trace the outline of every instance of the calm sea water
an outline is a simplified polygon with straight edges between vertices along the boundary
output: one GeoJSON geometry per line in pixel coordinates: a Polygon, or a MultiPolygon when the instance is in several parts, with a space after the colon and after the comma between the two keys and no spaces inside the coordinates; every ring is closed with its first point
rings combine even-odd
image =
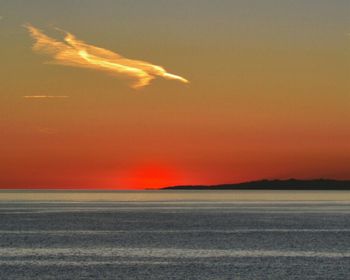
{"type": "Polygon", "coordinates": [[[0,279],[350,279],[350,192],[232,191],[194,191],[98,192],[82,192],[0,191],[0,279]]]}

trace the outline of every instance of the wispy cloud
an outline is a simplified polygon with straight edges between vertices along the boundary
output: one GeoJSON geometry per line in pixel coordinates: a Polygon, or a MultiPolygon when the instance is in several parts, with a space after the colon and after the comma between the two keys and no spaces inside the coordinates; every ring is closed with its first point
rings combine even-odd
{"type": "Polygon", "coordinates": [[[31,95],[27,96],[23,96],[23,98],[32,99],[48,99],[63,98],[67,98],[70,96],[62,96],[46,95],[31,95]]]}
{"type": "Polygon", "coordinates": [[[137,81],[131,85],[134,88],[140,88],[149,85],[152,80],[157,76],[172,80],[177,80],[184,83],[188,83],[189,81],[180,76],[169,73],[162,67],[144,61],[129,59],[125,58],[119,54],[109,50],[91,45],[77,39],[73,34],[57,29],[65,33],[63,41],[59,41],[46,35],[40,30],[29,24],[24,25],[35,40],[33,48],[36,52],[45,53],[53,57],[53,63],[69,66],[87,68],[103,71],[113,74],[127,76],[135,79],[137,81]]]}

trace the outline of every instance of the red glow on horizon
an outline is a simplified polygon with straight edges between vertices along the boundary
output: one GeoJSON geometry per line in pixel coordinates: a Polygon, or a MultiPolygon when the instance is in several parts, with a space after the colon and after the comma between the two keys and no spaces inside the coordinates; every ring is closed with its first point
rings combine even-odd
{"type": "Polygon", "coordinates": [[[127,171],[121,180],[119,188],[128,189],[155,189],[168,186],[173,185],[180,183],[180,178],[178,172],[173,168],[157,164],[151,164],[147,165],[143,165],[127,171]]]}

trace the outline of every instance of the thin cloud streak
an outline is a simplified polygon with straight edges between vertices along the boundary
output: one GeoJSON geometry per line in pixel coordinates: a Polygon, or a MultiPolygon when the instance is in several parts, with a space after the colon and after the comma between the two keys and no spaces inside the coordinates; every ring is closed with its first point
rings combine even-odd
{"type": "Polygon", "coordinates": [[[63,41],[58,41],[46,35],[42,31],[27,23],[24,27],[28,30],[31,36],[35,41],[33,48],[34,51],[51,55],[53,59],[52,63],[69,66],[93,69],[106,72],[111,74],[120,76],[122,75],[136,79],[136,82],[133,83],[131,87],[136,89],[149,85],[152,80],[157,76],[172,80],[176,80],[185,83],[189,83],[189,81],[180,76],[169,73],[162,67],[144,61],[128,59],[115,52],[102,48],[91,45],[79,40],[71,33],[55,28],[65,34],[63,41]]]}
{"type": "Polygon", "coordinates": [[[23,98],[32,99],[43,99],[58,98],[69,98],[69,96],[59,96],[43,95],[33,95],[29,96],[23,96],[23,98]]]}

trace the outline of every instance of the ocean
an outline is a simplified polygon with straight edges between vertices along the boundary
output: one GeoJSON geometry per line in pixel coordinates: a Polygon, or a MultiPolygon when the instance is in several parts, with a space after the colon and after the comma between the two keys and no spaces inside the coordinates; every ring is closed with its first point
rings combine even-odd
{"type": "Polygon", "coordinates": [[[149,191],[132,192],[60,191],[0,191],[0,279],[281,279],[349,279],[350,271],[350,192],[334,191],[149,191]]]}

